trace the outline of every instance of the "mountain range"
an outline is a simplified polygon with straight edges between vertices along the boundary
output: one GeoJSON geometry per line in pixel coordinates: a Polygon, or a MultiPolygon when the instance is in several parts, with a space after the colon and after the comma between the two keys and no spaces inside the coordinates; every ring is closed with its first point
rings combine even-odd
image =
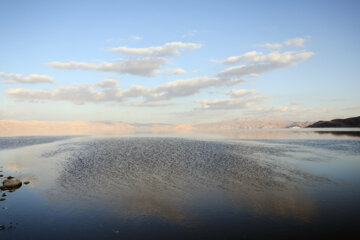
{"type": "Polygon", "coordinates": [[[297,122],[282,120],[267,118],[237,118],[235,119],[217,122],[198,124],[136,124],[114,121],[60,121],[30,121],[8,120],[0,120],[0,136],[38,135],[66,135],[89,134],[101,135],[102,134],[110,134],[114,135],[125,134],[138,131],[147,131],[156,132],[175,131],[179,132],[183,131],[210,130],[208,131],[241,129],[258,129],[281,128],[302,128],[312,124],[309,122],[297,122]]]}
{"type": "Polygon", "coordinates": [[[360,116],[356,117],[355,117],[343,119],[335,119],[328,121],[319,121],[309,125],[308,128],[343,128],[360,127],[360,116]]]}
{"type": "Polygon", "coordinates": [[[329,121],[307,122],[309,121],[302,122],[274,119],[265,117],[263,118],[239,118],[215,122],[196,124],[140,124],[115,121],[30,121],[8,120],[0,120],[0,136],[51,135],[79,135],[83,134],[102,135],[116,135],[129,134],[135,132],[181,132],[204,131],[221,131],[247,129],[273,129],[296,128],[337,128],[360,127],[360,116],[344,119],[336,119],[329,121]]]}
{"type": "Polygon", "coordinates": [[[202,130],[220,130],[241,129],[257,129],[280,128],[301,128],[306,127],[312,123],[310,122],[297,122],[284,120],[274,119],[265,117],[263,118],[238,118],[219,122],[209,123],[194,125],[194,128],[202,130]]]}

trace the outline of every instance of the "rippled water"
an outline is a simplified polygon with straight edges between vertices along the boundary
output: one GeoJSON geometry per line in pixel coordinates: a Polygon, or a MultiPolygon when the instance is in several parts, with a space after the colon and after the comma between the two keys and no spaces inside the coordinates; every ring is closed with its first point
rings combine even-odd
{"type": "Polygon", "coordinates": [[[360,139],[355,135],[327,134],[322,133],[308,138],[304,137],[255,139],[190,137],[186,136],[167,137],[163,136],[81,137],[16,137],[0,138],[0,162],[3,178],[10,175],[31,183],[13,192],[6,192],[7,196],[0,203],[0,223],[5,229],[0,231],[0,239],[186,239],[206,239],[311,238],[355,235],[360,237],[360,139]]]}

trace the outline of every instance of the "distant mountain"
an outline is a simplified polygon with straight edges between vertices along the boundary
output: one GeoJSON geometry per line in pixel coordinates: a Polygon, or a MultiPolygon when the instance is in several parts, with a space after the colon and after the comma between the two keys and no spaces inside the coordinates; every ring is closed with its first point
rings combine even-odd
{"type": "Polygon", "coordinates": [[[193,125],[194,124],[155,124],[151,123],[147,124],[133,124],[124,122],[112,121],[71,121],[67,122],[63,121],[30,121],[8,120],[0,120],[0,136],[51,135],[78,135],[83,134],[106,135],[115,135],[130,134],[134,132],[189,132],[198,130],[203,131],[235,130],[240,129],[259,129],[282,128],[302,128],[312,124],[309,122],[297,122],[282,120],[267,118],[237,118],[237,119],[193,125]]]}
{"type": "Polygon", "coordinates": [[[329,121],[321,121],[315,122],[315,123],[308,126],[308,128],[343,128],[356,127],[360,127],[360,115],[359,117],[355,117],[343,119],[336,119],[329,121]]]}
{"type": "Polygon", "coordinates": [[[284,120],[274,119],[268,118],[240,118],[229,120],[219,122],[209,123],[194,125],[195,129],[206,130],[219,130],[240,129],[257,129],[280,128],[302,128],[307,126],[311,124],[310,122],[296,122],[284,120]]]}
{"type": "Polygon", "coordinates": [[[122,122],[108,121],[95,121],[91,122],[81,121],[30,121],[8,120],[0,120],[0,136],[14,136],[37,135],[67,135],[90,134],[115,134],[124,134],[132,131],[136,128],[130,124],[122,122]]]}

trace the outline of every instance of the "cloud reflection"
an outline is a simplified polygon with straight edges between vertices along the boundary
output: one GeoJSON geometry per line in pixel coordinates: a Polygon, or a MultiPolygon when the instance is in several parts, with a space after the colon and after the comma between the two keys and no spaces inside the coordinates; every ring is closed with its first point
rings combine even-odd
{"type": "Polygon", "coordinates": [[[301,220],[305,220],[310,218],[315,208],[310,197],[306,197],[298,186],[310,184],[314,182],[328,182],[326,178],[314,176],[310,174],[290,167],[280,161],[272,161],[273,158],[280,158],[286,156],[286,149],[280,147],[245,143],[236,144],[163,138],[112,138],[86,142],[70,156],[57,180],[57,192],[71,199],[93,199],[109,206],[108,208],[124,217],[136,217],[144,215],[157,215],[172,221],[180,221],[193,218],[203,217],[189,210],[199,207],[197,200],[200,195],[205,194],[205,201],[231,201],[232,208],[245,207],[262,214],[269,214],[288,217],[301,220]]]}

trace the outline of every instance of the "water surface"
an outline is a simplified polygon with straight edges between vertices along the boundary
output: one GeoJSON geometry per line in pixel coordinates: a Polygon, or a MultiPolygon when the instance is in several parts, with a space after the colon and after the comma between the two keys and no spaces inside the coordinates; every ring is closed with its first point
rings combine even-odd
{"type": "Polygon", "coordinates": [[[0,166],[4,177],[14,176],[30,183],[13,192],[6,191],[7,196],[0,203],[0,224],[6,228],[0,231],[0,239],[181,239],[250,239],[269,238],[288,239],[293,238],[346,237],[351,235],[359,237],[360,203],[360,138],[352,131],[322,132],[310,131],[281,131],[251,131],[214,134],[141,134],[129,136],[86,136],[0,137],[0,166]]]}

